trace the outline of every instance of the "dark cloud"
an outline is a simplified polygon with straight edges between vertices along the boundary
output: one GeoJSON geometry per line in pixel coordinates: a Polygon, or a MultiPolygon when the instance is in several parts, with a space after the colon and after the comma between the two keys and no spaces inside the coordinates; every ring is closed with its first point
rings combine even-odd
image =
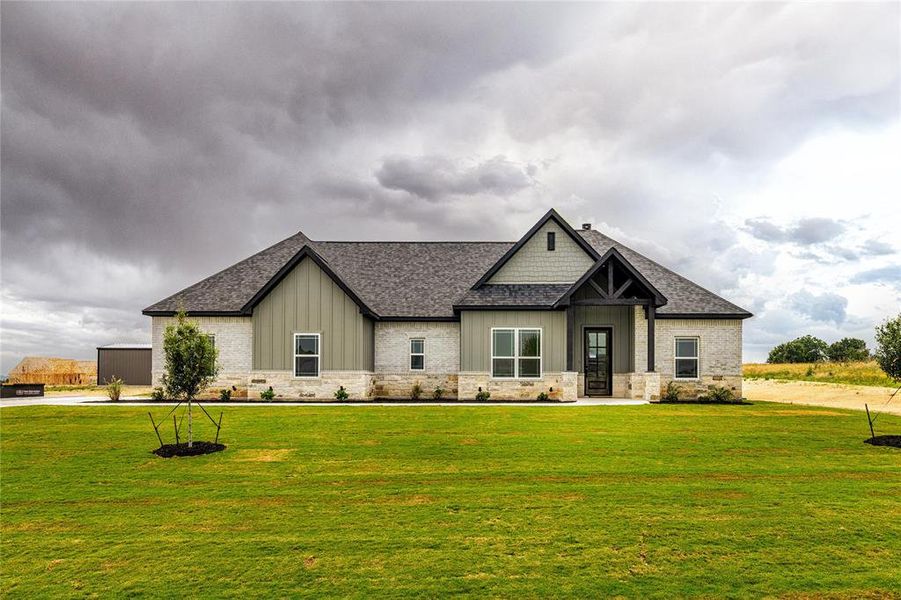
{"type": "Polygon", "coordinates": [[[803,290],[792,295],[789,299],[791,308],[797,312],[815,321],[824,322],[832,322],[840,326],[845,320],[848,301],[844,296],[827,292],[817,295],[803,290]]]}
{"type": "Polygon", "coordinates": [[[862,247],[862,252],[867,255],[876,256],[890,255],[895,253],[894,247],[890,244],[886,242],[878,240],[870,239],[865,242],[862,247]]]}
{"type": "MultiPolygon", "coordinates": [[[[835,220],[828,218],[804,218],[787,227],[779,226],[764,218],[758,218],[745,220],[745,229],[753,236],[764,241],[805,245],[817,244],[832,240],[842,234],[846,229],[845,225],[835,220]]],[[[847,259],[847,252],[840,248],[836,249],[847,259]]]]}
{"type": "Polygon", "coordinates": [[[896,287],[901,288],[901,265],[891,265],[889,266],[863,271],[855,275],[851,278],[851,282],[860,284],[871,283],[881,283],[896,287]]]}
{"type": "Polygon", "coordinates": [[[415,157],[393,157],[385,159],[374,175],[383,187],[394,190],[401,190],[422,198],[433,201],[454,195],[465,195],[470,196],[482,193],[506,197],[531,186],[534,182],[528,173],[529,165],[517,165],[500,156],[473,165],[463,165],[447,157],[437,156],[415,157]]]}
{"type": "MultiPolygon", "coordinates": [[[[742,248],[709,208],[711,195],[731,196],[751,187],[806,140],[839,127],[879,131],[898,118],[898,5],[655,5],[593,4],[37,3],[4,2],[0,4],[2,102],[0,172],[4,371],[23,351],[91,356],[96,343],[148,336],[141,308],[300,229],[320,239],[514,239],[551,205],[577,222],[607,222],[650,243],[654,255],[719,291],[735,289],[737,281],[772,269],[771,258],[742,248]],[[699,249],[717,256],[710,266],[699,249]]],[[[831,242],[842,233],[839,220],[807,219],[782,228],[774,218],[747,223],[749,232],[768,241],[831,242]]]]}
{"type": "Polygon", "coordinates": [[[745,221],[746,230],[755,237],[762,240],[772,242],[782,242],[787,241],[788,237],[787,231],[783,228],[763,218],[749,219],[745,221]]]}

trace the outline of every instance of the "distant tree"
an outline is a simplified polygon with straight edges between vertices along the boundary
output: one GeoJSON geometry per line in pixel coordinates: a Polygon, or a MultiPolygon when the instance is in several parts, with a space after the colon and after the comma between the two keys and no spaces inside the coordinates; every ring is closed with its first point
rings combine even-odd
{"type": "Polygon", "coordinates": [[[202,332],[196,322],[188,320],[184,312],[180,311],[176,317],[176,322],[167,326],[164,334],[163,345],[165,360],[164,373],[161,379],[162,386],[165,390],[168,397],[188,403],[188,446],[193,447],[192,422],[192,402],[215,378],[218,373],[217,358],[217,351],[211,338],[202,332]]]}
{"type": "Polygon", "coordinates": [[[863,361],[869,359],[869,351],[866,346],[866,342],[861,339],[846,337],[829,345],[827,353],[829,360],[835,362],[842,362],[863,361]]]}
{"type": "Polygon", "coordinates": [[[827,352],[829,347],[825,341],[809,335],[806,335],[789,342],[784,343],[777,346],[771,350],[767,359],[767,363],[803,363],[824,361],[827,356],[827,352]]]}
{"type": "Polygon", "coordinates": [[[896,381],[901,382],[901,313],[893,319],[888,319],[882,324],[876,327],[875,339],[877,347],[875,355],[876,360],[884,372],[896,381]]]}

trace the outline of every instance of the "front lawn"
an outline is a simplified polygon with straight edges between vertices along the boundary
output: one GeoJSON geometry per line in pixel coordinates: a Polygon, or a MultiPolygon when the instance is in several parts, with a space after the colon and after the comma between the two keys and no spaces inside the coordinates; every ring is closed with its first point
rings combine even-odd
{"type": "MultiPolygon", "coordinates": [[[[172,597],[489,595],[497,597],[709,596],[830,595],[842,597],[889,596],[901,589],[901,450],[865,445],[866,420],[859,412],[758,403],[750,406],[655,405],[631,407],[226,407],[223,422],[224,452],[190,459],[161,459],[149,453],[157,444],[143,406],[2,408],[2,552],[0,597],[147,595],[172,597]]],[[[881,433],[901,433],[901,417],[880,416],[881,433]]]]}

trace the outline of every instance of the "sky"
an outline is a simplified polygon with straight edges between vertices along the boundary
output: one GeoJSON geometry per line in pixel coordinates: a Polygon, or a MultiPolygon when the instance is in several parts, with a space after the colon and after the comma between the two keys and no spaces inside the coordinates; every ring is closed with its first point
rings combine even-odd
{"type": "Polygon", "coordinates": [[[901,311],[901,94],[901,3],[536,4],[1,3],[2,113],[0,117],[0,371],[5,373],[26,354],[93,359],[98,344],[150,341],[150,320],[141,309],[300,230],[317,240],[516,240],[552,206],[575,226],[585,222],[756,314],[744,325],[744,360],[761,361],[773,345],[809,333],[831,342],[847,335],[873,342],[873,325],[901,311]]]}

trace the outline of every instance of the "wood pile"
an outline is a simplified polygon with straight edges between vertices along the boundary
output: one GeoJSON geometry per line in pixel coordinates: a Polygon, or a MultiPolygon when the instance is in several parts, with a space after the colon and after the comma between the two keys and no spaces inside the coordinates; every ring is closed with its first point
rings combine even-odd
{"type": "Polygon", "coordinates": [[[97,375],[96,361],[76,360],[72,359],[43,357],[26,357],[8,373],[8,383],[43,383],[47,385],[96,385],[97,375]]]}

